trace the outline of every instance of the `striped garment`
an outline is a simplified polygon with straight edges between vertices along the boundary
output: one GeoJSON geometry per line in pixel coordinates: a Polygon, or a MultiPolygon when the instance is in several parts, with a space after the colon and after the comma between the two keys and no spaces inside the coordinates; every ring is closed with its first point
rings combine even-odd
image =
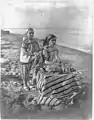
{"type": "Polygon", "coordinates": [[[50,96],[46,97],[42,96],[42,94],[41,94],[35,99],[37,100],[37,104],[41,105],[52,106],[56,106],[62,103],[62,101],[57,99],[57,98],[51,96],[49,97],[50,96]]]}
{"type": "Polygon", "coordinates": [[[62,102],[63,101],[59,100],[58,99],[51,96],[49,97],[43,97],[42,94],[38,93],[36,96],[32,96],[32,92],[29,96],[27,96],[26,100],[24,102],[25,107],[29,108],[27,109],[32,109],[32,105],[40,105],[53,106],[57,106],[61,104],[62,102]]]}
{"type": "Polygon", "coordinates": [[[61,104],[63,105],[67,105],[79,91],[80,89],[81,91],[81,84],[77,78],[76,79],[76,75],[72,74],[72,73],[68,75],[69,74],[63,75],[55,75],[55,74],[50,76],[46,76],[43,74],[39,72],[37,76],[37,89],[40,91],[36,96],[32,98],[32,94],[26,101],[26,104],[27,108],[31,109],[33,103],[34,104],[42,105],[51,106],[57,106],[61,104]]]}
{"type": "Polygon", "coordinates": [[[72,74],[67,75],[66,73],[66,75],[62,75],[58,76],[57,74],[57,76],[55,75],[49,76],[45,78],[43,75],[43,78],[41,74],[40,76],[41,76],[37,82],[37,88],[40,89],[41,93],[43,97],[48,97],[52,96],[53,98],[62,99],[63,101],[72,96],[74,92],[79,92],[80,89],[81,91],[82,86],[81,88],[81,83],[80,83],[78,78],[77,80],[75,75],[71,73],[72,74]]]}
{"type": "Polygon", "coordinates": [[[33,101],[31,97],[31,101],[25,101],[24,104],[26,108],[31,109],[32,109],[32,105],[40,105],[45,106],[43,105],[50,106],[57,106],[61,104],[62,102],[62,101],[57,99],[57,98],[46,97],[40,96],[40,98],[38,97],[37,99],[33,99],[33,101]],[[38,100],[38,98],[39,98],[39,99],[38,100]]]}

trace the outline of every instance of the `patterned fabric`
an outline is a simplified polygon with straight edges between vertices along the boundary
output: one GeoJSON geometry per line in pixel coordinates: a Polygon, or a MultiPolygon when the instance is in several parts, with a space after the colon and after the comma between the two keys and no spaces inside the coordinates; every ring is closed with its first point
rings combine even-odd
{"type": "Polygon", "coordinates": [[[61,104],[62,101],[57,99],[58,98],[50,97],[52,96],[48,97],[44,97],[41,95],[35,100],[37,100],[37,104],[51,106],[56,106],[60,104],[61,104]]]}
{"type": "Polygon", "coordinates": [[[43,51],[45,59],[45,60],[49,61],[53,62],[52,61],[56,59],[56,55],[58,52],[58,50],[55,46],[54,48],[49,46],[45,47],[44,51],[43,51]]]}
{"type": "Polygon", "coordinates": [[[27,85],[27,81],[29,80],[29,72],[31,68],[32,64],[30,63],[26,64],[21,64],[20,68],[21,74],[23,81],[24,84],[27,85]]]}
{"type": "Polygon", "coordinates": [[[57,61],[59,60],[58,53],[59,52],[57,48],[54,46],[55,47],[49,46],[45,46],[47,47],[44,47],[43,53],[45,61],[45,70],[49,72],[60,72],[61,71],[61,67],[60,67],[58,62],[57,61]]]}
{"type": "Polygon", "coordinates": [[[21,49],[20,58],[20,62],[27,63],[30,61],[28,60],[32,60],[32,57],[29,56],[34,54],[32,53],[38,52],[40,49],[38,44],[36,40],[37,39],[32,38],[32,40],[30,40],[25,36],[24,35],[21,49]]]}
{"type": "Polygon", "coordinates": [[[43,66],[44,61],[43,58],[42,51],[39,51],[35,56],[34,60],[33,67],[38,68],[36,67],[42,68],[43,66]]]}
{"type": "Polygon", "coordinates": [[[58,98],[51,97],[53,96],[47,97],[43,97],[41,93],[39,93],[35,96],[32,96],[32,92],[31,95],[30,93],[28,97],[27,95],[27,98],[24,103],[27,108],[30,108],[30,106],[35,105],[41,105],[52,106],[56,106],[62,103],[62,101],[57,99],[58,98]]]}
{"type": "Polygon", "coordinates": [[[28,40],[28,38],[27,37],[23,37],[22,49],[23,48],[25,48],[27,52],[32,52],[30,53],[38,52],[39,51],[39,47],[38,43],[35,38],[32,38],[32,40],[28,40]]]}
{"type": "Polygon", "coordinates": [[[81,92],[82,88],[82,83],[80,83],[78,76],[77,74],[77,77],[75,73],[75,75],[71,73],[72,74],[61,75],[53,74],[55,75],[50,75],[39,72],[37,76],[37,90],[38,92],[36,96],[32,97],[32,92],[31,94],[26,101],[26,104],[27,108],[31,109],[31,106],[34,105],[43,105],[50,106],[54,107],[60,105],[61,103],[64,107],[65,106],[69,104],[73,104],[71,102],[73,98],[77,93],[81,92]]]}
{"type": "Polygon", "coordinates": [[[43,97],[48,97],[52,96],[53,98],[62,99],[63,101],[67,99],[68,98],[73,95],[74,92],[78,92],[81,88],[81,84],[77,84],[79,83],[79,80],[74,79],[77,77],[75,75],[71,74],[67,75],[63,75],[59,76],[55,75],[46,77],[47,78],[43,77],[43,79],[38,80],[37,84],[38,90],[39,88],[43,97]]]}

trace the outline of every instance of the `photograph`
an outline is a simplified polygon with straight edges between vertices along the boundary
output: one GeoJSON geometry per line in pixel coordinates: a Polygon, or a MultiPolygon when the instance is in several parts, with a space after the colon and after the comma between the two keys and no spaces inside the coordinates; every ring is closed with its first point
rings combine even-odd
{"type": "Polygon", "coordinates": [[[0,98],[1,104],[0,106],[1,110],[1,119],[43,119],[80,120],[88,120],[92,119],[92,110],[93,102],[92,98],[93,88],[93,78],[92,74],[93,68],[93,19],[92,4],[92,0],[3,0],[0,4],[0,25],[1,31],[0,42],[1,47],[0,52],[1,58],[0,56],[1,74],[0,73],[1,81],[0,86],[1,100],[0,98]]]}

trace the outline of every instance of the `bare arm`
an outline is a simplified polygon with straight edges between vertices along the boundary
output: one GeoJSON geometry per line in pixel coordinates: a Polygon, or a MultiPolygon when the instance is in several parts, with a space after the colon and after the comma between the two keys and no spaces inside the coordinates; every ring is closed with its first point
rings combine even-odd
{"type": "Polygon", "coordinates": [[[59,50],[57,50],[56,55],[57,60],[59,60],[60,62],[61,59],[59,55],[59,50]]]}
{"type": "Polygon", "coordinates": [[[57,62],[55,61],[60,62],[61,60],[61,59],[59,55],[59,50],[57,49],[55,53],[55,60],[54,58],[53,62],[57,62]]]}

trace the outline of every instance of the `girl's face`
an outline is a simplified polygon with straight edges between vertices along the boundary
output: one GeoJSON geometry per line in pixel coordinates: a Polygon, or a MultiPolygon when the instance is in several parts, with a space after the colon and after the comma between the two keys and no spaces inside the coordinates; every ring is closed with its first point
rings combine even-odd
{"type": "Polygon", "coordinates": [[[34,34],[34,31],[30,30],[27,32],[28,39],[29,38],[33,38],[34,34]]]}
{"type": "Polygon", "coordinates": [[[49,45],[52,46],[56,45],[56,38],[54,38],[49,41],[49,45]]]}

